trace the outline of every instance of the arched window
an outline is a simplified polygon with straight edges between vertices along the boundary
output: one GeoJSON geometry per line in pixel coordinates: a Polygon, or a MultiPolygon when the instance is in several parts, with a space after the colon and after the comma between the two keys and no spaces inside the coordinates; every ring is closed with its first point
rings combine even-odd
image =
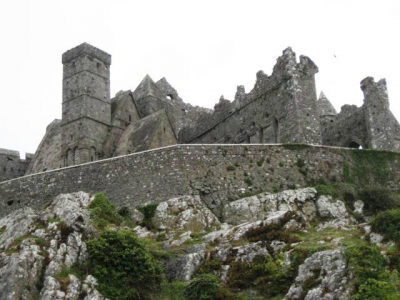
{"type": "Polygon", "coordinates": [[[259,143],[263,143],[264,141],[264,129],[261,127],[260,126],[259,133],[259,143]]]}
{"type": "Polygon", "coordinates": [[[90,152],[90,160],[93,161],[97,160],[97,156],[96,149],[95,147],[91,147],[90,152]]]}
{"type": "Polygon", "coordinates": [[[363,149],[363,147],[358,143],[354,141],[352,141],[346,146],[349,148],[359,149],[363,149]]]}
{"type": "Polygon", "coordinates": [[[280,139],[279,134],[279,123],[277,118],[275,116],[272,121],[274,123],[272,124],[274,135],[274,141],[275,143],[279,143],[280,139]]]}
{"type": "Polygon", "coordinates": [[[73,159],[72,150],[70,149],[68,149],[66,153],[66,157],[65,158],[66,162],[65,166],[69,166],[73,165],[73,159]]]}
{"type": "Polygon", "coordinates": [[[81,163],[80,162],[79,156],[78,149],[76,146],[73,151],[73,155],[72,159],[73,165],[81,163]]]}

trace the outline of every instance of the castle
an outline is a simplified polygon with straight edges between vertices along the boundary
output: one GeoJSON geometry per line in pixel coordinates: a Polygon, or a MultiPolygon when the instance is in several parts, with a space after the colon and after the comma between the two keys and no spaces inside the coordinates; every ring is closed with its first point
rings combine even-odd
{"type": "Polygon", "coordinates": [[[155,82],[147,75],[134,91],[119,91],[114,98],[110,98],[110,77],[111,55],[86,43],[84,43],[62,54],[63,75],[62,120],[57,119],[48,125],[44,136],[35,154],[27,154],[25,160],[20,159],[18,151],[0,149],[0,182],[27,175],[176,144],[257,144],[296,143],[400,151],[400,126],[390,110],[385,79],[376,82],[370,76],[361,81],[361,88],[364,94],[364,104],[360,107],[345,104],[338,114],[323,92],[317,100],[315,78],[318,68],[310,58],[301,55],[298,63],[292,48],[287,48],[278,59],[270,76],[259,70],[254,88],[247,94],[243,86],[238,86],[235,98],[232,102],[222,97],[212,110],[193,106],[184,102],[165,78],[155,82]]]}

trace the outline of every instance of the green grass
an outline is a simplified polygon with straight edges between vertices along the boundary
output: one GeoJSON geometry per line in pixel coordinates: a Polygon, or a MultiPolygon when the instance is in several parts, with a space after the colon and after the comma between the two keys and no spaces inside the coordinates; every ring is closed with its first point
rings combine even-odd
{"type": "Polygon", "coordinates": [[[395,152],[376,150],[365,149],[363,150],[354,150],[350,152],[349,160],[343,164],[343,174],[345,181],[350,183],[367,184],[375,183],[374,184],[386,185],[390,178],[391,171],[390,167],[399,156],[395,152]]]}

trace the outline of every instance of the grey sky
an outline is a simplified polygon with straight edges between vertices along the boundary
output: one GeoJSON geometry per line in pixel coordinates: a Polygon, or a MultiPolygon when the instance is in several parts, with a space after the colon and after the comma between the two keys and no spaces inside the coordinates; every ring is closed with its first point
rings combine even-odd
{"type": "Polygon", "coordinates": [[[61,53],[85,41],[112,55],[111,78],[111,95],[121,90],[135,89],[145,75],[149,74],[155,81],[165,76],[186,102],[212,108],[222,94],[228,99],[233,100],[237,85],[244,85],[248,93],[253,87],[258,69],[271,75],[273,65],[286,47],[291,46],[298,56],[302,54],[310,57],[318,66],[320,71],[316,76],[318,94],[322,89],[338,111],[343,104],[361,105],[363,98],[359,83],[364,77],[373,76],[376,80],[386,77],[392,111],[400,120],[400,75],[399,71],[400,35],[400,0],[370,0],[308,0],[214,1],[167,1],[103,1],[99,0],[35,1],[1,0],[0,5],[0,69],[0,147],[26,152],[34,152],[45,132],[46,127],[54,118],[61,118],[62,69],[61,53]]]}

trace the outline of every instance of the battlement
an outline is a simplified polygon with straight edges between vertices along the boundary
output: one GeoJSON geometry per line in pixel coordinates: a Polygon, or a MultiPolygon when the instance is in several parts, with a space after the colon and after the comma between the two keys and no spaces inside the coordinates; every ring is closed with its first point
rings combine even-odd
{"type": "Polygon", "coordinates": [[[0,148],[0,155],[14,156],[20,158],[20,154],[19,151],[4,149],[0,148]]]}
{"type": "Polygon", "coordinates": [[[72,60],[84,54],[86,54],[94,57],[100,60],[109,65],[111,64],[111,55],[102,50],[95,47],[87,43],[83,43],[65,52],[62,56],[62,62],[63,64],[72,60]]]}
{"type": "Polygon", "coordinates": [[[23,176],[27,169],[29,164],[34,156],[33,154],[27,153],[25,159],[21,159],[19,151],[4,149],[0,149],[0,182],[3,181],[23,176]]]}

